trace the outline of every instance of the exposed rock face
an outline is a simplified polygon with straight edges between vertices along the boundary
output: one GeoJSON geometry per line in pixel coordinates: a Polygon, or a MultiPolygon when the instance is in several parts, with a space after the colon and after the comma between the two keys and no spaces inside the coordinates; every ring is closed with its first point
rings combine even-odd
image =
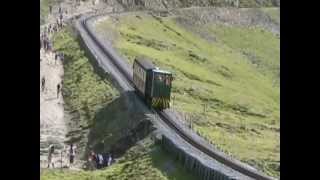
{"type": "Polygon", "coordinates": [[[227,6],[231,6],[248,7],[270,6],[280,6],[280,0],[244,0],[246,1],[236,0],[106,0],[105,2],[112,4],[118,3],[122,5],[125,9],[143,9],[162,10],[178,8],[182,8],[194,6],[206,7],[211,6],[223,7],[227,6]]]}

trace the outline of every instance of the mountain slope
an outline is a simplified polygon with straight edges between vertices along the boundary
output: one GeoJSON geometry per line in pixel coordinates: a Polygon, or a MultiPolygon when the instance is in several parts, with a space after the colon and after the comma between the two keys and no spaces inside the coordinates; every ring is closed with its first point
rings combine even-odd
{"type": "Polygon", "coordinates": [[[233,25],[227,22],[211,22],[200,24],[189,24],[195,28],[191,29],[181,22],[181,14],[177,16],[159,17],[145,13],[133,13],[125,15],[115,16],[97,24],[97,29],[101,34],[106,36],[112,34],[115,47],[132,63],[135,56],[142,55],[147,56],[152,59],[157,66],[172,71],[175,77],[173,84],[172,94],[173,108],[187,116],[187,121],[192,120],[195,130],[216,144],[236,157],[262,170],[266,173],[273,176],[279,176],[280,156],[280,142],[279,138],[280,124],[280,89],[279,84],[280,60],[280,54],[279,34],[269,31],[267,27],[248,25],[233,25]]]}

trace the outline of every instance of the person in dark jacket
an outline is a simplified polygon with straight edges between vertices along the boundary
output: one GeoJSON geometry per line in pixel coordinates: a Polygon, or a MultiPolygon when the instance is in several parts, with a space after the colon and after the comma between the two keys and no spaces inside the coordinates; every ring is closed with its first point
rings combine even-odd
{"type": "Polygon", "coordinates": [[[70,145],[69,154],[69,160],[70,166],[74,163],[75,153],[75,148],[73,144],[70,145]]]}
{"type": "MultiPolygon", "coordinates": [[[[57,86],[57,98],[59,98],[60,90],[61,92],[61,87],[60,82],[57,86]]],[[[72,146],[72,145],[71,144],[71,146],[72,146]]]]}
{"type": "Polygon", "coordinates": [[[42,77],[41,83],[41,87],[42,93],[45,89],[45,77],[42,77]]]}

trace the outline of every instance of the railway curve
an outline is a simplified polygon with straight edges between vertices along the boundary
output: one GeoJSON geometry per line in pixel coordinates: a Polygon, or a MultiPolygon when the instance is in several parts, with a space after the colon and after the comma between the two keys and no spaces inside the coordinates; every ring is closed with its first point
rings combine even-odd
{"type": "MultiPolygon", "coordinates": [[[[89,14],[83,15],[77,20],[76,25],[77,30],[80,32],[81,38],[91,38],[91,39],[99,49],[89,49],[90,45],[86,45],[97,60],[100,66],[105,66],[106,61],[101,61],[96,54],[99,53],[103,53],[109,59],[111,64],[117,69],[108,69],[111,71],[117,71],[120,77],[114,77],[120,87],[125,91],[134,91],[132,79],[132,71],[128,65],[116,53],[113,49],[104,45],[91,28],[89,22],[112,13],[96,14],[89,14]],[[86,32],[88,36],[83,35],[81,32],[86,32]]],[[[213,148],[209,145],[205,143],[195,139],[189,132],[178,123],[176,123],[171,115],[166,111],[158,111],[152,109],[153,112],[158,114],[164,122],[178,134],[182,138],[197,149],[221,163],[230,168],[244,175],[254,179],[263,180],[275,180],[275,178],[266,175],[239,161],[235,159],[232,159],[225,154],[213,148]]]]}

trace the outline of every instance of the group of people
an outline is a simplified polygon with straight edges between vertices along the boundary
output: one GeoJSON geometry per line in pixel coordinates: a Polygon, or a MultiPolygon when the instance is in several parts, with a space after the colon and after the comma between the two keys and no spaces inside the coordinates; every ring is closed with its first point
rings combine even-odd
{"type": "MultiPolygon", "coordinates": [[[[74,163],[76,153],[75,149],[77,148],[72,144],[71,143],[69,150],[68,149],[69,163],[69,167],[71,167],[74,163]]],[[[53,160],[53,155],[55,151],[55,147],[54,145],[50,145],[49,147],[48,156],[48,163],[47,168],[50,168],[50,165],[53,169],[55,166],[53,160]]],[[[64,152],[61,152],[61,165],[62,163],[62,153],[64,152]]]]}
{"type": "Polygon", "coordinates": [[[44,52],[48,52],[52,51],[52,43],[49,39],[49,38],[46,33],[42,33],[40,36],[40,51],[42,48],[46,51],[44,52]]]}
{"type": "MultiPolygon", "coordinates": [[[[44,75],[41,80],[41,91],[44,92],[45,91],[45,87],[46,81],[44,75]]],[[[61,94],[62,85],[61,84],[63,83],[58,83],[57,86],[57,92],[56,90],[57,94],[57,99],[58,99],[60,94],[61,94]]]]}
{"type": "MultiPolygon", "coordinates": [[[[56,32],[57,32],[61,29],[62,29],[64,24],[63,23],[63,12],[61,6],[59,6],[59,15],[57,19],[56,17],[56,22],[48,25],[44,27],[43,33],[41,33],[40,38],[40,50],[42,47],[46,50],[44,51],[51,51],[52,49],[52,41],[51,43],[49,39],[49,35],[50,35],[56,32]]],[[[51,14],[52,12],[52,6],[49,7],[50,13],[51,14]]],[[[67,12],[68,11],[64,12],[67,13],[67,12]]]]}
{"type": "Polygon", "coordinates": [[[94,169],[100,169],[104,167],[110,166],[113,162],[114,164],[114,160],[111,153],[110,154],[106,153],[100,154],[102,153],[96,153],[93,151],[91,151],[88,160],[89,162],[91,167],[89,168],[94,169]]]}

